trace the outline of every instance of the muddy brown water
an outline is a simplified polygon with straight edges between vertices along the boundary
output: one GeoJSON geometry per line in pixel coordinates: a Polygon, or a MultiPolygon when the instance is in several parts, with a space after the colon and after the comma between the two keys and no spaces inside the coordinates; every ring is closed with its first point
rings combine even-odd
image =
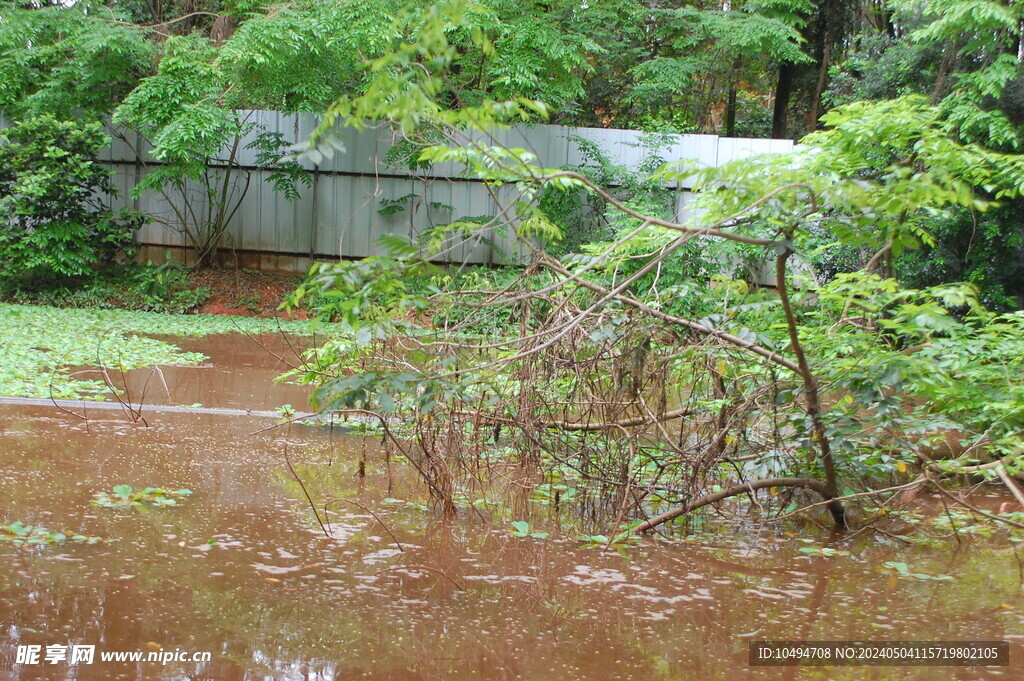
{"type": "MultiPolygon", "coordinates": [[[[301,362],[299,354],[315,342],[307,338],[297,338],[271,334],[255,337],[232,333],[193,339],[160,338],[173,343],[185,351],[203,353],[212,359],[197,366],[163,366],[157,371],[150,369],[138,369],[121,374],[108,370],[107,377],[123,392],[121,397],[135,405],[188,405],[247,410],[272,410],[289,403],[298,410],[306,408],[310,389],[290,383],[274,381],[278,376],[301,362]]],[[[101,378],[85,370],[82,378],[101,378]]]]}
{"type": "MultiPolygon", "coordinates": [[[[221,681],[382,679],[699,680],[788,679],[1024,679],[1023,551],[1004,541],[980,540],[911,547],[866,534],[831,559],[799,551],[827,540],[819,531],[751,525],[702,534],[680,543],[647,541],[618,553],[582,543],[539,503],[527,503],[518,516],[553,535],[547,539],[512,537],[507,516],[468,513],[447,524],[423,506],[426,494],[407,466],[385,460],[374,441],[302,425],[260,432],[274,420],[241,415],[150,413],[145,427],[113,411],[94,411],[86,422],[44,406],[0,405],[0,525],[16,521],[116,540],[92,545],[68,543],[27,549],[0,542],[0,679],[205,679],[221,681]],[[1010,667],[749,667],[748,643],[757,640],[1011,640],[1010,667]],[[89,505],[93,494],[119,484],[191,489],[195,493],[175,508],[124,512],[89,505]],[[94,664],[17,664],[17,645],[96,645],[94,664]],[[210,662],[100,662],[100,652],[158,650],[212,653],[210,662]],[[330,537],[324,536],[288,466],[289,461],[319,504],[329,500],[330,537]],[[900,577],[879,567],[886,561],[905,562],[914,572],[955,577],[949,581],[900,577]],[[365,460],[366,478],[358,477],[359,461],[365,460]]],[[[237,337],[187,342],[211,356],[207,368],[163,370],[170,396],[152,402],[259,409],[302,404],[305,389],[268,382],[283,369],[276,358],[237,337]]]]}

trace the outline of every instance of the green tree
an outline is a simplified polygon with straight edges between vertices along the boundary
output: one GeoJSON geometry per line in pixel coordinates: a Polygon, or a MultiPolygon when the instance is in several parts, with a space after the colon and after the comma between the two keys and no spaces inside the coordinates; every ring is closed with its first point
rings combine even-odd
{"type": "Polygon", "coordinates": [[[97,162],[97,153],[108,141],[99,125],[61,122],[51,117],[34,117],[18,123],[0,134],[0,277],[19,280],[81,277],[131,251],[132,231],[139,223],[138,218],[126,211],[116,216],[104,206],[104,199],[114,193],[109,171],[97,162]]]}
{"type": "Polygon", "coordinates": [[[147,32],[128,24],[119,9],[92,2],[78,2],[68,6],[61,4],[26,9],[18,3],[4,2],[0,4],[0,106],[10,118],[49,113],[65,120],[73,115],[89,120],[99,120],[108,115],[150,70],[155,47],[147,38],[147,32]]]}
{"type": "MultiPolygon", "coordinates": [[[[965,142],[1012,154],[1019,153],[1024,108],[1019,104],[1022,78],[1018,60],[1021,12],[1017,5],[991,1],[963,2],[941,0],[897,5],[891,18],[899,30],[870,26],[857,40],[859,46],[851,58],[837,67],[829,102],[840,105],[856,99],[887,99],[909,94],[927,95],[936,106],[939,119],[948,133],[965,142]]],[[[970,281],[979,286],[984,302],[1002,310],[1017,308],[1024,297],[1020,254],[1024,237],[1024,229],[1017,218],[1023,206],[1019,198],[996,195],[979,186],[980,193],[989,199],[1000,198],[984,211],[966,207],[922,221],[922,225],[933,237],[921,252],[908,252],[897,258],[893,266],[907,285],[921,287],[959,280],[970,281]]],[[[859,267],[865,261],[849,257],[847,269],[859,267]]]]}
{"type": "Polygon", "coordinates": [[[737,89],[741,84],[756,90],[758,84],[778,63],[801,63],[807,60],[801,49],[802,39],[795,26],[771,12],[772,6],[752,2],[741,5],[727,5],[728,9],[691,7],[652,10],[653,28],[650,38],[658,47],[648,58],[631,69],[633,82],[626,99],[635,104],[643,104],[648,116],[678,108],[695,113],[693,129],[703,132],[721,130],[730,135],[734,133],[737,89]],[[722,125],[716,124],[714,117],[723,107],[725,120],[722,125]]]}

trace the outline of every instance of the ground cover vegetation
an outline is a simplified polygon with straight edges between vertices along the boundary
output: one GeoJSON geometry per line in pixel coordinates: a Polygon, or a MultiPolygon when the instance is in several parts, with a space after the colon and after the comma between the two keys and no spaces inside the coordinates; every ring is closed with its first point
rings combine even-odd
{"type": "Polygon", "coordinates": [[[405,429],[380,418],[386,439],[417,466],[442,508],[454,510],[465,488],[494,475],[577,490],[574,502],[610,518],[608,537],[657,526],[671,518],[744,493],[758,512],[793,510],[815,495],[837,525],[846,523],[845,498],[890,502],[958,474],[997,478],[1012,489],[1022,466],[1020,225],[1021,9],[1007,2],[940,0],[881,3],[847,0],[728,3],[606,1],[585,3],[491,0],[424,8],[400,2],[300,2],[265,7],[246,2],[0,4],[0,106],[17,126],[0,145],[11,158],[76,163],[79,172],[39,175],[26,160],[7,182],[27,189],[5,204],[4,241],[12,276],[84,281],[93,268],[124,256],[124,227],[138,216],[111,216],[89,203],[111,190],[93,170],[97,124],[138,134],[160,167],[134,190],[162,192],[203,263],[211,263],[250,177],[237,156],[247,143],[278,169],[274,189],[292,195],[309,178],[285,151],[292,142],[257,130],[239,110],[326,111],[324,124],[298,157],[312,163],[334,152],[337,126],[388,125],[405,137],[408,161],[415,164],[461,162],[469,176],[518,193],[506,215],[440,226],[416,243],[390,238],[387,256],[315,268],[294,300],[314,299],[325,317],[345,320],[353,333],[314,352],[302,377],[317,386],[318,407],[404,417],[405,429]],[[542,168],[529,152],[490,144],[493,127],[541,121],[649,129],[649,158],[640,168],[613,168],[595,147],[581,168],[542,168]],[[793,156],[742,162],[703,173],[659,159],[659,135],[686,132],[802,138],[804,148],[793,156]],[[521,270],[441,272],[428,263],[446,236],[497,228],[515,232],[523,244],[521,270]],[[697,210],[680,217],[671,188],[684,179],[701,191],[697,210]],[[196,190],[210,201],[201,215],[190,200],[196,190]],[[61,248],[38,260],[41,240],[61,248]],[[51,184],[62,208],[49,218],[51,184]]]}
{"type": "MultiPolygon", "coordinates": [[[[253,335],[272,333],[307,335],[313,330],[307,322],[207,315],[189,315],[92,308],[57,308],[46,306],[0,304],[0,335],[4,340],[0,364],[0,395],[35,398],[80,399],[111,399],[116,391],[113,381],[122,371],[173,364],[199,364],[207,358],[201,353],[183,351],[172,343],[170,337],[195,337],[232,332],[253,335]]],[[[153,376],[151,394],[158,394],[160,377],[153,376]]],[[[325,325],[322,330],[328,333],[333,328],[325,325]]]]}

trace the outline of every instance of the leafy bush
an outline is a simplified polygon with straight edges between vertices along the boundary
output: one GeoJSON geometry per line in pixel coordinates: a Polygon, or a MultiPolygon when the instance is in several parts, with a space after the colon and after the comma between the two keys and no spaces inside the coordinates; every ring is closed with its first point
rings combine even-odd
{"type": "Polygon", "coordinates": [[[146,263],[130,270],[127,288],[117,301],[121,308],[180,313],[191,311],[206,301],[211,296],[209,287],[194,287],[189,284],[186,268],[180,264],[169,261],[160,265],[146,263]]]}
{"type": "Polygon", "coordinates": [[[896,261],[896,271],[902,283],[914,287],[926,287],[954,281],[967,281],[978,287],[983,304],[998,311],[1019,309],[1024,299],[1024,228],[1019,219],[1024,203],[1021,199],[1013,199],[984,212],[961,209],[936,217],[929,226],[936,243],[920,251],[908,252],[896,261]]]}
{"type": "Polygon", "coordinates": [[[920,453],[927,457],[948,454],[962,458],[948,463],[951,467],[1002,458],[1006,467],[1014,471],[1024,465],[1021,429],[1024,425],[1024,383],[1020,379],[1024,363],[1024,312],[994,315],[980,304],[976,287],[969,284],[948,284],[921,290],[904,288],[898,281],[860,272],[840,275],[814,293],[815,307],[806,309],[803,341],[815,357],[821,382],[837,398],[829,413],[833,448],[852,472],[883,474],[899,471],[899,461],[920,453]],[[946,443],[950,433],[955,433],[959,445],[946,443]]]}
{"type": "MultiPolygon", "coordinates": [[[[959,208],[931,215],[925,223],[930,239],[918,249],[904,251],[893,259],[893,272],[902,284],[915,289],[963,281],[977,286],[981,303],[994,311],[1007,311],[1020,309],[1024,302],[1024,229],[1017,218],[1024,203],[1019,199],[1011,199],[983,212],[959,208]]],[[[827,283],[839,275],[857,272],[870,261],[873,254],[870,249],[852,247],[831,240],[827,232],[819,230],[808,241],[814,249],[809,260],[820,282],[827,283]]]]}
{"type": "Polygon", "coordinates": [[[0,278],[15,279],[82,277],[92,272],[97,265],[108,265],[132,250],[132,230],[140,224],[138,216],[127,210],[116,214],[103,206],[102,198],[115,192],[109,172],[97,163],[97,152],[107,143],[100,125],[57,120],[51,116],[38,116],[18,123],[0,137],[0,278]]]}

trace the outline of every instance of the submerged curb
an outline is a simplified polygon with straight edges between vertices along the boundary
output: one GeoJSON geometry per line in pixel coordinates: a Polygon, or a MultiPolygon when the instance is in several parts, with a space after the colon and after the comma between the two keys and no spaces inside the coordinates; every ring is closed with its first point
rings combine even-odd
{"type": "MultiPolygon", "coordinates": [[[[133,409],[138,411],[201,414],[229,416],[252,416],[264,418],[282,418],[282,413],[278,411],[234,409],[229,408],[195,407],[172,405],[145,404],[140,406],[123,404],[118,402],[64,399],[25,398],[21,397],[0,396],[0,405],[55,407],[63,409],[84,409],[119,410],[133,409]]],[[[317,417],[319,414],[302,412],[290,416],[289,420],[296,420],[317,417]]]]}

